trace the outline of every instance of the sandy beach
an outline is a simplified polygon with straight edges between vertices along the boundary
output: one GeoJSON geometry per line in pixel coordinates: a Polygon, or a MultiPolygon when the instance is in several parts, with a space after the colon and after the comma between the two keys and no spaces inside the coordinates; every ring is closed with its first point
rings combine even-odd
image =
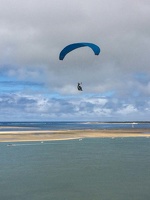
{"type": "Polygon", "coordinates": [[[31,141],[41,141],[60,140],[78,139],[85,138],[108,138],[127,137],[150,137],[150,129],[121,129],[113,130],[115,129],[111,130],[57,130],[59,131],[45,130],[41,131],[41,130],[13,131],[0,131],[0,142],[12,142],[31,141]]]}

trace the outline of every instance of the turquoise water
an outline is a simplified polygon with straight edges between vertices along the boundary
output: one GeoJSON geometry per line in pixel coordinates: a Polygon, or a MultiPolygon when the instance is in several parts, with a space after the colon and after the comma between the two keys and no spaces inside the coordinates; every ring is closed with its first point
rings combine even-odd
{"type": "Polygon", "coordinates": [[[7,146],[9,143],[0,143],[0,199],[5,200],[149,200],[150,198],[150,138],[122,138],[110,139],[99,138],[97,139],[83,139],[82,141],[76,140],[45,142],[44,143],[36,142],[13,143],[13,146],[7,146]]]}

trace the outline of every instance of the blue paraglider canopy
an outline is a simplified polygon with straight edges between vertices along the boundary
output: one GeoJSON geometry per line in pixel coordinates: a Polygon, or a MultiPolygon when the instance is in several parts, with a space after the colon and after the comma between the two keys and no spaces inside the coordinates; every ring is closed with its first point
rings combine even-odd
{"type": "Polygon", "coordinates": [[[85,47],[90,47],[93,51],[95,55],[99,55],[100,51],[100,48],[96,45],[92,43],[80,42],[82,43],[74,43],[67,46],[61,51],[59,56],[59,60],[63,60],[66,55],[70,52],[78,48],[85,47]]]}

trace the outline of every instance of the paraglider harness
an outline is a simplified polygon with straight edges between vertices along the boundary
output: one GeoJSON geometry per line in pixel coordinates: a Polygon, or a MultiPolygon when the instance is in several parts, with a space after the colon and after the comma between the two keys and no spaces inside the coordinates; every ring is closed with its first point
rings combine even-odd
{"type": "Polygon", "coordinates": [[[78,83],[77,88],[79,91],[83,91],[81,85],[83,83],[78,83]]]}

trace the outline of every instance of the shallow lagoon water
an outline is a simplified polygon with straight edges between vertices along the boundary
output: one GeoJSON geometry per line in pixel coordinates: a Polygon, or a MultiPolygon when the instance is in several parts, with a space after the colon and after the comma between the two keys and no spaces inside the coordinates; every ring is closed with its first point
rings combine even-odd
{"type": "Polygon", "coordinates": [[[133,200],[150,199],[150,192],[149,188],[150,182],[150,138],[96,138],[94,139],[72,140],[64,141],[36,142],[12,143],[12,146],[7,146],[9,143],[0,143],[0,181],[0,196],[2,200],[26,200],[30,199],[35,200],[65,200],[69,199],[74,200],[105,200],[109,199],[114,200],[133,200]]]}

